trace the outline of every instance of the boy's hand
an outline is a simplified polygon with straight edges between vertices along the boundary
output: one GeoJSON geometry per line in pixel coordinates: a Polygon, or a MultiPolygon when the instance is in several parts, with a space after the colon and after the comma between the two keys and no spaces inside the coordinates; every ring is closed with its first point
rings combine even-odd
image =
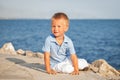
{"type": "Polygon", "coordinates": [[[73,75],[79,75],[79,71],[74,71],[70,74],[73,75]]]}
{"type": "Polygon", "coordinates": [[[47,71],[48,74],[51,74],[56,75],[57,73],[57,72],[51,69],[52,70],[47,71]]]}

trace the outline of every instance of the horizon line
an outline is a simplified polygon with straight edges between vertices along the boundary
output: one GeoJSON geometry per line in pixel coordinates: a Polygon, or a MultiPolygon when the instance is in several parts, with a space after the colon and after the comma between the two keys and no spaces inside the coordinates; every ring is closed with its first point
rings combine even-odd
{"type": "MultiPolygon", "coordinates": [[[[0,20],[50,20],[52,18],[0,18],[0,20]]],[[[75,20],[73,19],[78,20],[120,20],[120,18],[69,18],[69,20],[75,20]]]]}

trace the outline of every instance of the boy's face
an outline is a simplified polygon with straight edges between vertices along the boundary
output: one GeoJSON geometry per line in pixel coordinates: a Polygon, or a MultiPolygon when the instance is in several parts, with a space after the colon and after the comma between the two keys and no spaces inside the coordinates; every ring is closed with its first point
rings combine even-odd
{"type": "Polygon", "coordinates": [[[52,19],[52,33],[53,33],[55,37],[63,37],[65,32],[68,30],[68,22],[64,19],[60,18],[62,19],[52,19]]]}

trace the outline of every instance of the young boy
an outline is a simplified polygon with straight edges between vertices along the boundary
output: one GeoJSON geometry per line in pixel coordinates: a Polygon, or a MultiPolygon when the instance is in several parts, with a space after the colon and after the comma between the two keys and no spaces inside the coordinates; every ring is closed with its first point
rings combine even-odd
{"type": "Polygon", "coordinates": [[[55,13],[52,18],[51,21],[51,30],[52,34],[47,37],[45,43],[43,47],[44,54],[44,58],[46,70],[48,74],[56,74],[58,72],[66,73],[70,73],[74,75],[78,75],[79,73],[79,69],[85,69],[83,68],[88,67],[88,65],[86,61],[84,59],[78,60],[76,54],[75,55],[75,50],[72,42],[70,38],[65,35],[65,32],[68,30],[69,26],[69,20],[66,14],[64,13],[55,13]]]}

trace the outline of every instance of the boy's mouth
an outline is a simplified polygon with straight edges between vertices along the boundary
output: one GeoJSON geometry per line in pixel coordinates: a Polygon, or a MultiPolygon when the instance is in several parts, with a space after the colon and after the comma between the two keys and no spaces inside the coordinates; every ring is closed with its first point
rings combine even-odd
{"type": "Polygon", "coordinates": [[[57,33],[59,32],[55,32],[53,33],[57,33]]]}

